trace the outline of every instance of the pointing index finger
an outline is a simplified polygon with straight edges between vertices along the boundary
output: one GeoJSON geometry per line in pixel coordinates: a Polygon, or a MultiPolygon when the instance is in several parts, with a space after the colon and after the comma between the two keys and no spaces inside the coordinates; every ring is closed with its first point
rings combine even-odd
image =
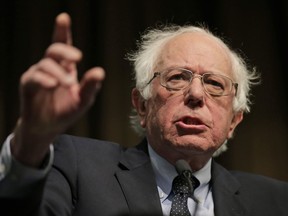
{"type": "Polygon", "coordinates": [[[66,13],[61,13],[56,17],[54,31],[53,36],[53,40],[54,44],[56,42],[64,43],[70,45],[72,45],[72,41],[71,26],[71,20],[70,16],[66,13]]]}

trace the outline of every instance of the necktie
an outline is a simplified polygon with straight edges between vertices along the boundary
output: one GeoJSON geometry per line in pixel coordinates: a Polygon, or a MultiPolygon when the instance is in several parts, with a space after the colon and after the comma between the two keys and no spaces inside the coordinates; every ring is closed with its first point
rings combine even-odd
{"type": "Polygon", "coordinates": [[[172,201],[171,211],[170,212],[170,216],[189,216],[191,215],[189,211],[187,203],[188,199],[188,197],[193,195],[194,190],[198,187],[200,183],[198,179],[192,175],[192,172],[188,170],[185,170],[173,180],[172,187],[172,188],[174,195],[172,201]]]}

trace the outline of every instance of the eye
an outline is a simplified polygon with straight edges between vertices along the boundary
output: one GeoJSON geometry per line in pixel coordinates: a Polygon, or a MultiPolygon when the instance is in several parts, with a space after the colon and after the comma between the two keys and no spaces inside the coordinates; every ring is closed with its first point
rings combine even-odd
{"type": "Polygon", "coordinates": [[[204,83],[207,84],[214,86],[215,87],[217,87],[223,89],[224,89],[223,83],[222,85],[221,83],[214,80],[209,80],[204,83]]]}
{"type": "Polygon", "coordinates": [[[209,86],[207,87],[212,88],[224,90],[225,88],[225,81],[220,77],[213,75],[208,75],[210,76],[205,76],[205,78],[203,80],[206,86],[209,86]]]}
{"type": "Polygon", "coordinates": [[[174,70],[170,71],[169,71],[166,76],[166,82],[181,81],[189,81],[191,77],[189,74],[182,71],[174,70]]]}

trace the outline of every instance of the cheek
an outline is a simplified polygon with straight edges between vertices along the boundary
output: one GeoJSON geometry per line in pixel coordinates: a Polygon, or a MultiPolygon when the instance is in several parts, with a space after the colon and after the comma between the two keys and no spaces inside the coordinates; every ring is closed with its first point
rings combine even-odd
{"type": "Polygon", "coordinates": [[[152,104],[149,108],[147,118],[147,122],[150,123],[148,122],[156,123],[156,122],[161,125],[165,125],[169,120],[170,115],[171,117],[172,108],[166,102],[162,101],[156,100],[153,100],[158,102],[152,104]]]}
{"type": "Polygon", "coordinates": [[[214,140],[224,140],[228,138],[228,135],[233,116],[233,112],[231,108],[231,103],[219,104],[219,102],[217,106],[216,104],[213,109],[210,109],[211,113],[211,116],[213,116],[213,128],[212,128],[214,140]]]}
{"type": "Polygon", "coordinates": [[[153,133],[156,130],[162,131],[172,127],[172,122],[173,116],[177,109],[177,105],[181,102],[174,99],[166,99],[170,97],[166,95],[165,96],[161,95],[156,95],[155,97],[151,98],[151,102],[149,101],[147,108],[147,114],[146,118],[147,128],[148,130],[148,127],[154,130],[153,133]]]}

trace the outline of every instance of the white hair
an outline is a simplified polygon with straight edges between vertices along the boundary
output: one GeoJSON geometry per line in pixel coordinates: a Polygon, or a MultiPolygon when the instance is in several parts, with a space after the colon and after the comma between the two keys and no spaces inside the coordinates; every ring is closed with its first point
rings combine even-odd
{"type": "MultiPolygon", "coordinates": [[[[205,27],[187,26],[171,26],[149,30],[142,36],[141,40],[138,44],[138,50],[134,53],[129,55],[128,59],[134,63],[135,77],[136,86],[145,101],[151,97],[151,90],[150,85],[146,85],[152,77],[154,72],[153,70],[158,62],[161,52],[166,44],[171,40],[180,35],[186,33],[200,33],[209,36],[226,49],[231,61],[232,67],[232,73],[236,83],[238,83],[237,93],[233,102],[233,108],[234,112],[249,112],[251,103],[250,98],[250,89],[253,84],[257,83],[259,77],[255,70],[249,70],[243,58],[239,54],[235,52],[221,39],[212,33],[205,27]]],[[[140,119],[135,110],[133,110],[130,119],[131,125],[138,134],[143,135],[145,134],[145,130],[140,125],[140,119]]],[[[226,141],[214,154],[218,155],[222,152],[227,149],[226,141]]]]}

